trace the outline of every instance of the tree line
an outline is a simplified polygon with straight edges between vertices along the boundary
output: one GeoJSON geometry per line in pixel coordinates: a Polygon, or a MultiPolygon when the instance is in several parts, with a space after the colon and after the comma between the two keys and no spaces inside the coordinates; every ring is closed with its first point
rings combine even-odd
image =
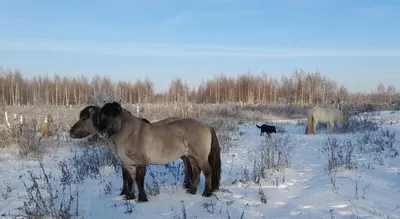
{"type": "Polygon", "coordinates": [[[97,75],[91,78],[83,76],[76,77],[55,75],[40,75],[30,78],[23,77],[20,71],[0,68],[0,102],[5,105],[80,105],[87,104],[94,99],[101,97],[112,97],[126,103],[184,102],[201,103],[270,103],[305,104],[328,103],[338,100],[352,102],[390,102],[399,98],[393,85],[386,86],[380,83],[375,92],[361,93],[351,93],[348,89],[318,72],[305,72],[301,70],[297,70],[289,77],[274,78],[263,72],[259,75],[244,73],[238,76],[217,75],[213,78],[201,82],[199,86],[190,88],[186,82],[179,78],[172,80],[167,92],[155,92],[153,83],[148,79],[133,81],[112,81],[109,77],[97,75]]]}

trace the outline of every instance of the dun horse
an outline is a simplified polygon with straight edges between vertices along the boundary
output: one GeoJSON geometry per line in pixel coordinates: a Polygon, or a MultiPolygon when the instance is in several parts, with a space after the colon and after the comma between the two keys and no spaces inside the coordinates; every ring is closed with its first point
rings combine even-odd
{"type": "Polygon", "coordinates": [[[347,124],[347,117],[342,111],[335,109],[331,108],[313,107],[308,112],[307,123],[306,127],[305,134],[316,134],[316,127],[319,122],[326,123],[328,128],[328,133],[331,133],[332,129],[333,129],[335,124],[334,122],[337,121],[343,125],[347,124]]]}
{"type": "MultiPolygon", "coordinates": [[[[87,106],[80,112],[79,119],[72,127],[70,130],[70,137],[78,139],[86,137],[91,134],[98,133],[97,126],[97,117],[101,107],[95,106],[87,106]]],[[[133,186],[133,180],[129,173],[125,167],[121,165],[123,181],[123,186],[120,195],[125,195],[126,199],[135,199],[135,194],[133,186]]],[[[140,164],[137,168],[136,181],[138,188],[141,201],[145,201],[147,200],[146,196],[144,192],[144,177],[146,173],[146,166],[140,166],[140,164]]],[[[189,160],[185,157],[181,157],[184,163],[185,175],[183,186],[185,189],[189,189],[192,178],[192,171],[189,160]]],[[[171,117],[166,119],[160,120],[151,124],[155,125],[180,119],[179,117],[171,117]]],[[[148,122],[146,119],[142,119],[143,121],[148,122]]]]}
{"type": "MultiPolygon", "coordinates": [[[[192,174],[192,170],[189,159],[188,157],[182,156],[181,158],[184,164],[184,168],[185,174],[183,186],[186,189],[188,189],[193,179],[192,174]]],[[[166,123],[174,121],[181,119],[180,117],[170,117],[168,118],[156,121],[151,123],[152,125],[156,125],[164,123],[166,123]]],[[[128,172],[126,172],[126,176],[130,176],[128,172]]]]}
{"type": "Polygon", "coordinates": [[[115,155],[119,157],[120,161],[127,169],[131,175],[131,177],[135,180],[138,165],[159,164],[167,164],[183,156],[188,156],[192,168],[193,180],[187,192],[191,194],[196,194],[200,171],[202,171],[205,177],[205,187],[202,195],[205,197],[211,196],[213,192],[219,189],[221,169],[220,146],[214,128],[194,119],[189,118],[177,120],[172,122],[159,124],[154,126],[147,122],[134,116],[126,110],[121,107],[116,101],[111,103],[107,103],[100,109],[99,116],[99,136],[107,140],[115,155]]]}

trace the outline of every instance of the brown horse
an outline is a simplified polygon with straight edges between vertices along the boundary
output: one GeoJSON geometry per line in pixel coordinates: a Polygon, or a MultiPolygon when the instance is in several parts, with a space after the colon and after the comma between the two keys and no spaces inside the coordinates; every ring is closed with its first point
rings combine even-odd
{"type": "MultiPolygon", "coordinates": [[[[97,119],[98,114],[101,108],[97,106],[87,106],[80,112],[79,119],[70,129],[70,136],[73,138],[78,139],[86,137],[89,135],[97,133],[98,131],[96,127],[97,119]]],[[[133,180],[126,168],[122,165],[121,165],[123,181],[122,191],[121,191],[120,195],[124,195],[127,200],[131,199],[135,199],[135,194],[133,186],[133,180]]],[[[146,173],[146,166],[138,166],[138,169],[136,177],[136,181],[138,188],[141,201],[146,201],[147,199],[144,192],[144,177],[146,173]]],[[[189,189],[192,178],[192,169],[190,163],[186,157],[181,157],[184,163],[185,175],[185,179],[183,185],[185,189],[189,189]]],[[[180,119],[179,117],[172,117],[152,123],[155,125],[180,119]]],[[[142,118],[143,121],[150,123],[147,119],[142,118]]]]}
{"type": "Polygon", "coordinates": [[[118,156],[122,165],[126,167],[134,180],[136,176],[138,166],[152,164],[167,164],[183,156],[188,156],[191,164],[193,176],[193,180],[187,192],[195,195],[201,169],[205,177],[205,188],[202,195],[206,197],[211,196],[213,192],[219,189],[221,169],[220,149],[217,137],[214,128],[194,119],[189,118],[177,120],[172,122],[159,124],[154,126],[133,115],[126,110],[122,108],[120,104],[116,102],[107,103],[100,109],[98,125],[98,134],[108,142],[115,155],[118,156]]]}

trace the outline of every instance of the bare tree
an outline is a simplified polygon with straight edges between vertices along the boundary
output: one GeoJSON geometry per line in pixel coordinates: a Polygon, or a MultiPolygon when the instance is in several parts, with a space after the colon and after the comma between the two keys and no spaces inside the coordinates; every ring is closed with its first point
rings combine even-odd
{"type": "Polygon", "coordinates": [[[375,92],[367,93],[351,93],[342,85],[317,72],[305,73],[301,70],[295,70],[291,76],[284,76],[279,79],[270,77],[263,71],[260,76],[247,72],[236,77],[230,77],[220,74],[211,79],[202,81],[199,86],[190,88],[186,82],[179,78],[172,80],[167,92],[155,92],[153,82],[147,77],[143,80],[114,82],[108,77],[96,75],[90,79],[84,76],[74,77],[59,76],[55,73],[51,78],[46,75],[39,75],[28,79],[23,77],[19,70],[12,70],[0,68],[0,102],[6,105],[17,105],[36,104],[57,105],[84,104],[92,101],[106,98],[120,100],[125,103],[162,102],[185,102],[189,101],[199,103],[225,103],[229,102],[242,103],[275,103],[280,102],[301,104],[329,103],[339,98],[343,101],[363,102],[368,101],[391,101],[399,96],[393,84],[386,87],[383,83],[378,84],[375,92]]]}

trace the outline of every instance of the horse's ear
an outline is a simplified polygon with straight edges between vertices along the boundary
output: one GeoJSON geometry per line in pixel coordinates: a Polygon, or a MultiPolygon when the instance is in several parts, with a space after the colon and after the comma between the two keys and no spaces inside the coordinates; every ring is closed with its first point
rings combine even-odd
{"type": "Polygon", "coordinates": [[[90,107],[89,106],[88,111],[90,114],[91,115],[95,114],[94,113],[94,111],[93,107],[90,107]]]}

